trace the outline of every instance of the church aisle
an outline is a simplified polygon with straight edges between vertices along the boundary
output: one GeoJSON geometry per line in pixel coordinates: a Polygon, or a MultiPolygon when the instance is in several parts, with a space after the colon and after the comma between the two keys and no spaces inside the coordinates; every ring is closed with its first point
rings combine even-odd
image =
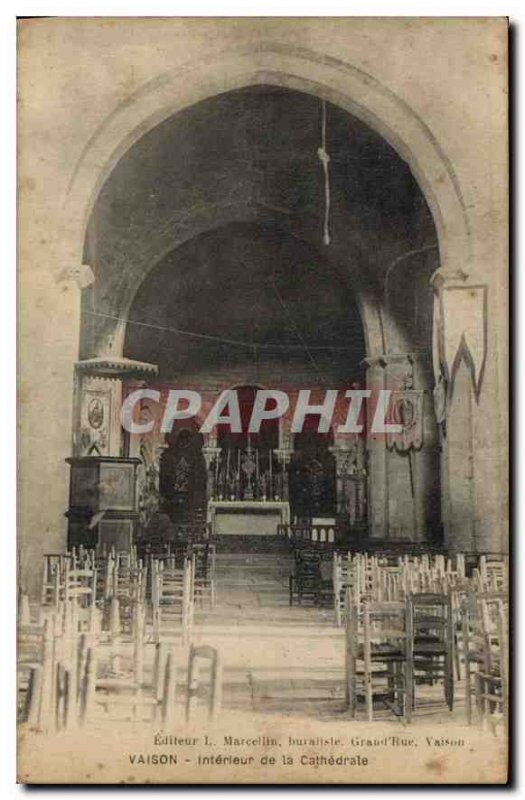
{"type": "Polygon", "coordinates": [[[196,609],[194,636],[195,643],[208,643],[221,651],[223,662],[223,707],[270,713],[311,715],[320,716],[342,708],[344,664],[344,637],[341,629],[336,628],[333,607],[317,607],[311,604],[289,606],[288,582],[293,560],[285,542],[274,540],[273,549],[267,540],[265,548],[275,552],[221,552],[217,553],[216,582],[217,603],[215,609],[196,609]]]}

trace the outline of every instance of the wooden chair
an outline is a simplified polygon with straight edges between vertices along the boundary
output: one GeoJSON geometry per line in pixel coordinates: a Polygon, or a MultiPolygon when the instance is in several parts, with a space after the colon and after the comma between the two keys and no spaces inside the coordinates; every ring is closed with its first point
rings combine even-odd
{"type": "Polygon", "coordinates": [[[408,720],[417,706],[417,686],[427,684],[433,685],[439,681],[443,684],[445,702],[450,711],[454,703],[454,679],[453,674],[454,642],[450,595],[430,593],[411,593],[408,597],[407,622],[407,681],[411,704],[407,711],[408,720]]]}
{"type": "Polygon", "coordinates": [[[354,597],[360,593],[360,589],[359,580],[360,574],[350,553],[344,554],[334,553],[333,562],[333,589],[334,607],[337,627],[341,627],[344,616],[346,591],[349,587],[354,597]]]}
{"type": "Polygon", "coordinates": [[[501,723],[506,731],[508,724],[508,692],[509,670],[508,635],[508,610],[504,598],[488,597],[481,596],[477,598],[482,610],[482,616],[486,633],[485,639],[487,651],[487,656],[475,677],[476,681],[476,698],[477,706],[481,714],[481,722],[483,728],[490,725],[494,728],[501,723]],[[489,618],[490,629],[486,623],[489,618]]]}
{"type": "Polygon", "coordinates": [[[166,567],[162,562],[153,561],[152,588],[153,620],[153,629],[155,641],[159,642],[162,636],[181,635],[183,645],[190,642],[194,611],[192,578],[193,570],[191,561],[185,557],[182,569],[166,567]]]}
{"type": "Polygon", "coordinates": [[[465,703],[468,725],[472,724],[472,695],[474,694],[478,717],[483,725],[501,722],[506,726],[508,715],[508,596],[504,593],[477,593],[471,592],[464,597],[461,608],[463,633],[463,650],[465,670],[465,703]]]}
{"type": "Polygon", "coordinates": [[[17,640],[17,659],[18,671],[17,675],[18,691],[18,718],[20,722],[26,722],[31,725],[38,725],[41,717],[41,707],[44,670],[52,670],[52,653],[46,645],[49,641],[48,625],[46,620],[42,626],[28,623],[19,625],[17,640]]]}
{"type": "Polygon", "coordinates": [[[461,605],[462,639],[462,652],[465,676],[465,706],[468,724],[472,724],[472,697],[475,686],[475,673],[480,670],[485,671],[489,670],[487,645],[481,612],[474,593],[468,593],[462,598],[461,605]]]}
{"type": "Polygon", "coordinates": [[[150,683],[144,681],[143,662],[135,660],[133,670],[127,675],[115,675],[104,666],[103,658],[104,652],[101,647],[91,647],[87,649],[81,685],[80,702],[80,722],[84,725],[95,720],[97,712],[109,715],[113,712],[112,721],[118,714],[118,719],[142,720],[165,726],[171,724],[175,717],[176,681],[176,666],[173,652],[163,644],[157,643],[155,647],[155,656],[150,683]]]}
{"type": "Polygon", "coordinates": [[[193,573],[192,577],[194,601],[200,605],[208,598],[211,608],[215,607],[215,576],[216,556],[215,545],[207,543],[194,543],[188,547],[188,554],[192,561],[192,567],[193,573]]]}
{"type": "Polygon", "coordinates": [[[140,561],[132,560],[128,554],[118,554],[113,558],[112,573],[109,583],[109,594],[105,604],[110,613],[112,600],[117,599],[120,619],[120,627],[123,632],[130,632],[133,621],[133,616],[137,605],[146,605],[147,569],[140,561]]]}
{"type": "Polygon", "coordinates": [[[64,599],[65,594],[67,570],[71,568],[72,564],[72,558],[71,554],[62,554],[45,554],[43,568],[41,600],[41,604],[45,606],[52,606],[56,607],[60,601],[64,599]]]}
{"type": "Polygon", "coordinates": [[[482,592],[498,592],[500,591],[509,592],[508,559],[504,557],[480,555],[478,561],[478,565],[473,571],[473,578],[477,591],[482,592]]]}
{"type": "Polygon", "coordinates": [[[380,701],[398,716],[408,716],[411,705],[410,684],[407,679],[407,648],[406,603],[384,602],[375,603],[367,599],[363,600],[361,620],[358,605],[352,602],[349,588],[346,597],[346,676],[345,697],[352,719],[357,716],[357,702],[359,697],[364,698],[367,721],[374,721],[374,702],[380,701]]]}
{"type": "Polygon", "coordinates": [[[197,704],[197,698],[203,694],[207,703],[208,717],[210,721],[215,718],[221,706],[222,676],[221,664],[218,651],[214,648],[207,645],[196,646],[192,645],[189,652],[186,701],[186,722],[190,721],[197,704]],[[201,677],[201,670],[203,662],[208,662],[210,672],[208,686],[204,686],[201,677]]]}
{"type": "Polygon", "coordinates": [[[108,552],[97,552],[95,556],[93,565],[96,570],[96,594],[97,602],[103,605],[107,604],[113,594],[114,586],[115,556],[112,549],[108,552]]]}
{"type": "Polygon", "coordinates": [[[302,605],[303,599],[308,598],[317,605],[321,605],[326,600],[333,601],[333,587],[332,566],[330,561],[324,558],[321,550],[309,548],[301,548],[294,551],[294,559],[293,570],[289,578],[289,603],[291,607],[296,596],[298,604],[302,605]]]}

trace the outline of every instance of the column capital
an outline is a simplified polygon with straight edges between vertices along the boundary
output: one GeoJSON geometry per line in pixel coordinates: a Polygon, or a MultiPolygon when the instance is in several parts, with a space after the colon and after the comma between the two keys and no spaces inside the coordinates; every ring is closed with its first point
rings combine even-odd
{"type": "Polygon", "coordinates": [[[386,369],[388,366],[404,364],[407,360],[409,364],[415,363],[419,356],[417,353],[388,353],[372,356],[367,356],[359,363],[367,368],[381,367],[386,369]]]}
{"type": "Polygon", "coordinates": [[[283,460],[290,459],[294,452],[292,448],[282,447],[284,448],[277,448],[272,451],[278,457],[282,458],[283,460]]]}
{"type": "Polygon", "coordinates": [[[350,449],[343,449],[336,446],[332,446],[328,449],[334,457],[336,464],[336,470],[338,475],[350,477],[361,477],[366,475],[366,469],[358,463],[358,456],[357,447],[350,449]]]}
{"type": "Polygon", "coordinates": [[[219,457],[222,451],[222,448],[210,445],[203,445],[201,450],[204,458],[208,467],[209,467],[213,459],[219,457]]]}
{"type": "Polygon", "coordinates": [[[435,292],[437,293],[445,286],[464,286],[468,282],[469,274],[460,269],[455,270],[439,268],[432,275],[430,279],[430,283],[435,292]]]}
{"type": "Polygon", "coordinates": [[[57,276],[56,280],[58,284],[65,281],[72,281],[76,283],[79,289],[84,289],[91,285],[95,280],[95,276],[91,267],[87,263],[64,268],[57,276]]]}

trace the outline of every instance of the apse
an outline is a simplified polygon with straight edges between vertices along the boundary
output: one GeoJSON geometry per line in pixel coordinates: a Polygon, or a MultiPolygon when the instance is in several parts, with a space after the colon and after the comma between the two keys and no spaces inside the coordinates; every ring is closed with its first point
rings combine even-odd
{"type": "MultiPolygon", "coordinates": [[[[317,392],[388,386],[405,393],[419,413],[414,441],[424,445],[408,457],[373,439],[344,440],[333,431],[295,436],[286,420],[264,441],[227,439],[220,430],[193,439],[191,449],[182,441],[166,441],[162,430],[149,446],[123,439],[123,457],[149,453],[144,469],[152,476],[145,507],[155,510],[161,494],[172,520],[207,518],[214,536],[256,530],[267,535],[289,519],[339,518],[357,534],[420,540],[434,532],[440,536],[438,431],[431,408],[432,296],[429,281],[440,262],[436,229],[426,199],[407,162],[376,130],[337,105],[310,94],[267,84],[225,92],[172,114],[141,136],[117,162],[95,199],[86,232],[84,258],[92,267],[96,281],[82,293],[81,360],[109,362],[165,392],[172,388],[195,390],[212,403],[221,391],[237,387],[282,389],[291,396],[302,388],[317,392]],[[160,463],[162,491],[157,487],[160,463]]],[[[126,377],[123,394],[132,389],[126,377]]]]}
{"type": "MultiPolygon", "coordinates": [[[[143,135],[121,158],[96,196],[86,233],[84,259],[95,272],[95,283],[83,291],[81,357],[98,355],[103,349],[122,350],[122,331],[133,297],[149,273],[184,247],[194,261],[193,249],[201,247],[201,236],[218,235],[221,228],[237,236],[233,226],[250,223],[270,231],[274,242],[290,238],[323,253],[310,261],[320,270],[330,269],[343,287],[351,285],[355,296],[374,307],[379,303],[388,307],[382,323],[386,346],[398,347],[405,331],[412,348],[423,324],[425,341],[430,348],[430,333],[424,326],[431,314],[431,295],[425,288],[438,263],[437,238],[433,219],[425,199],[407,163],[376,131],[344,110],[307,93],[264,84],[223,93],[174,114],[143,135]]],[[[295,276],[301,282],[304,276],[296,271],[295,276]]]]}
{"type": "Polygon", "coordinates": [[[158,364],[160,381],[172,382],[184,378],[190,387],[200,390],[226,387],[237,382],[261,384],[283,389],[320,384],[336,388],[358,381],[362,372],[361,362],[365,355],[363,328],[356,302],[347,282],[343,282],[320,251],[278,227],[251,223],[236,223],[203,234],[170,253],[151,271],[137,292],[128,315],[124,352],[126,356],[158,364]]]}

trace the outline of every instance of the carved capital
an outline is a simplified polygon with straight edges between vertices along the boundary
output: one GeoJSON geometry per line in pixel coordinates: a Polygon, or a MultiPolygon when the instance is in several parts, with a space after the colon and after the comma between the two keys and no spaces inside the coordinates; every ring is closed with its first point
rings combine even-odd
{"type": "Polygon", "coordinates": [[[389,388],[408,389],[414,388],[414,366],[418,357],[416,353],[389,353],[371,358],[364,359],[362,363],[367,367],[367,385],[376,384],[384,381],[384,385],[389,388]]]}
{"type": "Polygon", "coordinates": [[[202,453],[205,460],[206,466],[208,470],[211,465],[215,460],[219,458],[222,451],[222,448],[209,445],[202,446],[202,453]]]}
{"type": "Polygon", "coordinates": [[[278,448],[272,451],[282,462],[285,466],[289,462],[293,454],[293,450],[290,448],[278,448]]]}
{"type": "Polygon", "coordinates": [[[464,286],[469,277],[469,274],[460,269],[455,270],[438,268],[432,275],[430,279],[430,283],[435,292],[438,293],[445,286],[464,286]]]}
{"type": "Polygon", "coordinates": [[[90,266],[86,264],[80,264],[80,265],[67,268],[61,271],[57,278],[57,283],[65,281],[74,281],[81,290],[91,285],[95,280],[95,276],[90,266]]]}

